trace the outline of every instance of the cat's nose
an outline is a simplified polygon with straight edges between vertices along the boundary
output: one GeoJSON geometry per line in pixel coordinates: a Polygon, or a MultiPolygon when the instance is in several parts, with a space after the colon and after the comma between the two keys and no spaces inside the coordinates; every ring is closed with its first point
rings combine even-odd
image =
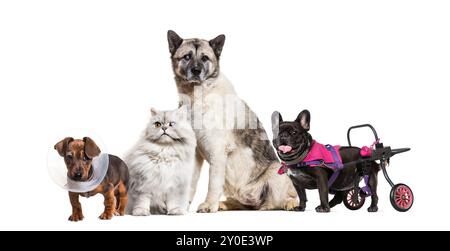
{"type": "Polygon", "coordinates": [[[161,127],[163,131],[165,131],[169,128],[168,127],[164,125],[161,127]]]}

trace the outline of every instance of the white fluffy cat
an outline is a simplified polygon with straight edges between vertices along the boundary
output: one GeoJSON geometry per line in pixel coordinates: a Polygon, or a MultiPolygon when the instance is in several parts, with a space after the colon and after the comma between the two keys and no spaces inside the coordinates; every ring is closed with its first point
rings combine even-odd
{"type": "Polygon", "coordinates": [[[125,161],[128,166],[130,174],[130,183],[129,196],[130,200],[127,209],[127,213],[137,216],[146,216],[152,214],[184,215],[187,211],[189,206],[189,196],[192,177],[194,169],[196,139],[195,134],[188,119],[185,106],[181,106],[179,109],[172,111],[157,111],[153,109],[151,111],[152,116],[146,129],[140,139],[127,155],[125,161]]]}

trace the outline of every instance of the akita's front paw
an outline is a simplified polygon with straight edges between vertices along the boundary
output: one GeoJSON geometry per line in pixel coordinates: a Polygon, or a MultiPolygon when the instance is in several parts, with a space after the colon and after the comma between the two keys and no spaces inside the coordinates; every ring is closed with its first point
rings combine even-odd
{"type": "Polygon", "coordinates": [[[171,215],[184,215],[188,212],[184,209],[180,208],[176,208],[168,210],[168,213],[166,214],[171,215]]]}
{"type": "Polygon", "coordinates": [[[199,213],[214,213],[218,211],[219,207],[219,203],[214,203],[214,204],[207,202],[203,202],[205,203],[200,204],[197,211],[199,213]]]}
{"type": "Polygon", "coordinates": [[[292,211],[297,207],[298,207],[299,204],[296,199],[290,199],[289,201],[288,199],[284,205],[284,210],[288,211],[292,211]]]}
{"type": "Polygon", "coordinates": [[[141,208],[137,207],[139,208],[134,208],[132,212],[132,215],[135,216],[149,216],[150,214],[150,210],[145,208],[141,208]]]}

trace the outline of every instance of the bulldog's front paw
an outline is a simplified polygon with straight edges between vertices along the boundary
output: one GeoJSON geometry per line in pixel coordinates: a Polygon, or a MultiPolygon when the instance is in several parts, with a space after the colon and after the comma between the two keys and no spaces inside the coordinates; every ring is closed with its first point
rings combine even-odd
{"type": "Polygon", "coordinates": [[[68,220],[71,221],[75,222],[80,221],[82,221],[84,218],[85,217],[81,214],[77,214],[75,213],[71,215],[68,220]]]}
{"type": "Polygon", "coordinates": [[[149,209],[137,207],[133,209],[132,214],[134,216],[148,216],[150,215],[150,211],[149,209]]]}
{"type": "Polygon", "coordinates": [[[111,220],[113,216],[113,214],[108,212],[104,212],[98,217],[102,220],[111,220]]]}
{"type": "Polygon", "coordinates": [[[326,213],[330,212],[330,207],[328,206],[329,207],[321,206],[321,205],[315,208],[316,212],[321,213],[326,213]]]}
{"type": "Polygon", "coordinates": [[[218,211],[219,207],[219,203],[214,203],[214,204],[207,202],[203,202],[205,203],[200,204],[197,211],[199,213],[214,213],[218,211]]]}
{"type": "Polygon", "coordinates": [[[176,208],[168,210],[168,213],[166,214],[171,215],[185,215],[187,213],[185,209],[179,208],[176,208]]]}
{"type": "Polygon", "coordinates": [[[300,205],[296,207],[293,209],[293,211],[304,212],[306,208],[306,206],[302,205],[300,205]]]}
{"type": "Polygon", "coordinates": [[[371,206],[368,208],[368,212],[377,212],[378,211],[378,207],[376,206],[371,206]]]}

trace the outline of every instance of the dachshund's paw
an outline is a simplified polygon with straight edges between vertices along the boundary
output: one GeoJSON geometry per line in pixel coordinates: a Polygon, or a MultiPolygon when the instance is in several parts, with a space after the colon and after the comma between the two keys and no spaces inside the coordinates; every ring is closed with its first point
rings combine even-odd
{"type": "Polygon", "coordinates": [[[205,203],[200,204],[197,211],[199,213],[214,213],[218,211],[219,207],[219,203],[214,203],[214,204],[207,202],[203,202],[205,203]]]}
{"type": "Polygon", "coordinates": [[[371,206],[368,208],[368,212],[377,212],[378,211],[378,207],[376,206],[371,206]]]}
{"type": "Polygon", "coordinates": [[[80,221],[81,221],[85,218],[84,217],[82,214],[72,214],[69,218],[68,220],[71,221],[75,222],[80,221]]]}
{"type": "Polygon", "coordinates": [[[111,220],[113,216],[113,214],[111,213],[107,213],[105,212],[103,213],[98,217],[102,220],[111,220]]]}
{"type": "Polygon", "coordinates": [[[319,206],[315,208],[316,212],[321,213],[326,213],[330,212],[330,207],[320,206],[319,206]]]}
{"type": "Polygon", "coordinates": [[[138,207],[133,209],[132,214],[134,216],[149,216],[150,214],[150,210],[145,208],[140,208],[138,207]]]}

